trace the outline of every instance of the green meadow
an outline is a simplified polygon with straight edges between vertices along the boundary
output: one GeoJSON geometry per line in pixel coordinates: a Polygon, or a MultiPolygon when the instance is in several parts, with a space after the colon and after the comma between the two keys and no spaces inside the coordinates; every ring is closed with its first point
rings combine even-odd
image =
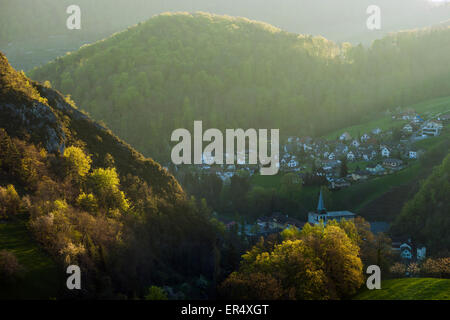
{"type": "Polygon", "coordinates": [[[0,290],[0,299],[49,299],[57,296],[59,287],[64,283],[61,273],[54,261],[37,244],[31,237],[26,225],[26,221],[25,217],[21,217],[14,220],[5,222],[0,222],[0,250],[7,250],[14,253],[23,269],[19,277],[15,282],[1,285],[9,288],[0,290]]]}
{"type": "Polygon", "coordinates": [[[405,278],[401,279],[394,279],[382,281],[381,288],[380,290],[372,290],[364,289],[353,298],[356,300],[450,300],[450,279],[420,278],[405,278]]]}

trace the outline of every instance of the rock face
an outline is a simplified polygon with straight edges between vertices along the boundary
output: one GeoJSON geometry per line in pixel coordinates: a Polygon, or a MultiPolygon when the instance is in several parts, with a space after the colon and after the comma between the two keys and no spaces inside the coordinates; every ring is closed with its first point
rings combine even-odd
{"type": "Polygon", "coordinates": [[[65,129],[62,123],[46,99],[41,96],[34,85],[22,72],[18,72],[10,66],[6,57],[0,52],[0,126],[6,129],[11,136],[21,136],[28,135],[33,142],[41,144],[48,152],[63,152],[66,144],[66,138],[65,129]]]}
{"type": "Polygon", "coordinates": [[[10,122],[4,124],[8,132],[10,132],[20,128],[20,133],[24,133],[28,134],[32,137],[38,135],[46,150],[53,153],[58,152],[64,152],[66,137],[62,127],[59,123],[56,116],[48,106],[36,101],[31,107],[23,104],[0,103],[0,114],[10,122]]]}

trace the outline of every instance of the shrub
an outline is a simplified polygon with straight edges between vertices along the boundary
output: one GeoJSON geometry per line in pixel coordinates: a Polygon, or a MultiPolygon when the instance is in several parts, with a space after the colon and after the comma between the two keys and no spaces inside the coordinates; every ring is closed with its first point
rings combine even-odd
{"type": "Polygon", "coordinates": [[[422,264],[421,273],[422,275],[426,276],[444,278],[450,278],[450,257],[445,257],[447,258],[443,258],[435,259],[429,258],[422,264]]]}
{"type": "Polygon", "coordinates": [[[162,288],[155,286],[151,286],[148,290],[147,294],[145,296],[145,300],[168,300],[167,294],[166,293],[162,288]]]}
{"type": "Polygon", "coordinates": [[[18,261],[18,260],[15,255],[11,252],[6,250],[1,250],[0,253],[0,279],[4,279],[8,280],[17,276],[21,270],[22,268],[18,261]]]}
{"type": "Polygon", "coordinates": [[[405,276],[406,272],[406,266],[402,263],[398,263],[398,262],[393,265],[392,265],[390,269],[390,273],[395,277],[401,277],[405,276]]]}

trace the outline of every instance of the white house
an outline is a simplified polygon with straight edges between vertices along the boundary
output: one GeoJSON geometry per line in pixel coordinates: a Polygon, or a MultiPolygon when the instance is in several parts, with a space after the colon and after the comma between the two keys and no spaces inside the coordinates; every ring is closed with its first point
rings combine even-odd
{"type": "Polygon", "coordinates": [[[415,151],[411,150],[410,152],[409,150],[409,159],[417,159],[417,151],[415,151]]]}
{"type": "Polygon", "coordinates": [[[409,124],[407,124],[403,127],[403,131],[411,133],[413,132],[413,129],[411,125],[409,124]]]}
{"type": "Polygon", "coordinates": [[[357,141],[356,139],[352,141],[352,145],[357,148],[358,147],[360,146],[360,142],[359,144],[358,139],[357,141]]]}
{"type": "Polygon", "coordinates": [[[339,139],[342,141],[349,141],[351,138],[350,134],[348,132],[344,132],[340,137],[339,139]]]}
{"type": "Polygon", "coordinates": [[[335,160],[335,155],[333,152],[329,154],[328,159],[331,160],[335,160]]]}
{"type": "Polygon", "coordinates": [[[401,258],[409,260],[411,260],[413,255],[412,254],[412,248],[409,244],[405,243],[404,242],[401,246],[400,244],[400,249],[401,253],[400,254],[401,258]]]}
{"type": "Polygon", "coordinates": [[[424,246],[420,246],[422,247],[417,247],[417,252],[416,256],[417,260],[421,261],[425,259],[426,257],[426,247],[424,246]]]}
{"type": "Polygon", "coordinates": [[[367,134],[365,134],[361,137],[361,141],[364,142],[368,141],[370,138],[371,137],[367,134]]]}
{"type": "Polygon", "coordinates": [[[298,167],[299,163],[295,159],[291,159],[288,163],[288,167],[290,168],[294,168],[298,167]]]}
{"type": "Polygon", "coordinates": [[[383,131],[379,128],[374,128],[376,129],[372,130],[372,133],[376,135],[378,135],[383,131]]]}
{"type": "Polygon", "coordinates": [[[390,152],[388,148],[386,147],[385,146],[382,150],[381,155],[382,153],[382,157],[388,157],[390,156],[390,152]]]}
{"type": "Polygon", "coordinates": [[[347,155],[347,159],[350,161],[356,160],[355,159],[355,154],[354,156],[353,152],[350,151],[347,155]]]}
{"type": "Polygon", "coordinates": [[[422,129],[422,135],[433,136],[437,136],[439,135],[442,128],[442,124],[441,124],[436,121],[429,121],[422,129]]]}

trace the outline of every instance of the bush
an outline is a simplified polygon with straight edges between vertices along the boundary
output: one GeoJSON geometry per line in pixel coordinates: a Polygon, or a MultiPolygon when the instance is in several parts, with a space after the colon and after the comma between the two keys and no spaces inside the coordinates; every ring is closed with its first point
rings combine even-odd
{"type": "Polygon", "coordinates": [[[445,258],[433,259],[429,258],[422,264],[421,273],[424,276],[443,278],[450,278],[450,256],[445,258]]]}
{"type": "Polygon", "coordinates": [[[0,253],[0,279],[9,280],[16,277],[20,272],[22,268],[18,261],[18,260],[15,255],[11,252],[6,250],[1,250],[0,253]]]}
{"type": "Polygon", "coordinates": [[[148,290],[148,291],[145,297],[145,300],[168,300],[167,294],[166,293],[162,288],[155,286],[151,286],[148,290]]]}
{"type": "Polygon", "coordinates": [[[405,264],[401,263],[395,263],[395,264],[391,266],[390,271],[391,275],[392,275],[395,277],[404,277],[406,273],[406,268],[405,264]]]}
{"type": "Polygon", "coordinates": [[[415,276],[414,277],[419,275],[421,270],[419,265],[417,263],[413,262],[412,264],[411,262],[407,268],[407,271],[408,275],[413,276],[415,276]]]}

